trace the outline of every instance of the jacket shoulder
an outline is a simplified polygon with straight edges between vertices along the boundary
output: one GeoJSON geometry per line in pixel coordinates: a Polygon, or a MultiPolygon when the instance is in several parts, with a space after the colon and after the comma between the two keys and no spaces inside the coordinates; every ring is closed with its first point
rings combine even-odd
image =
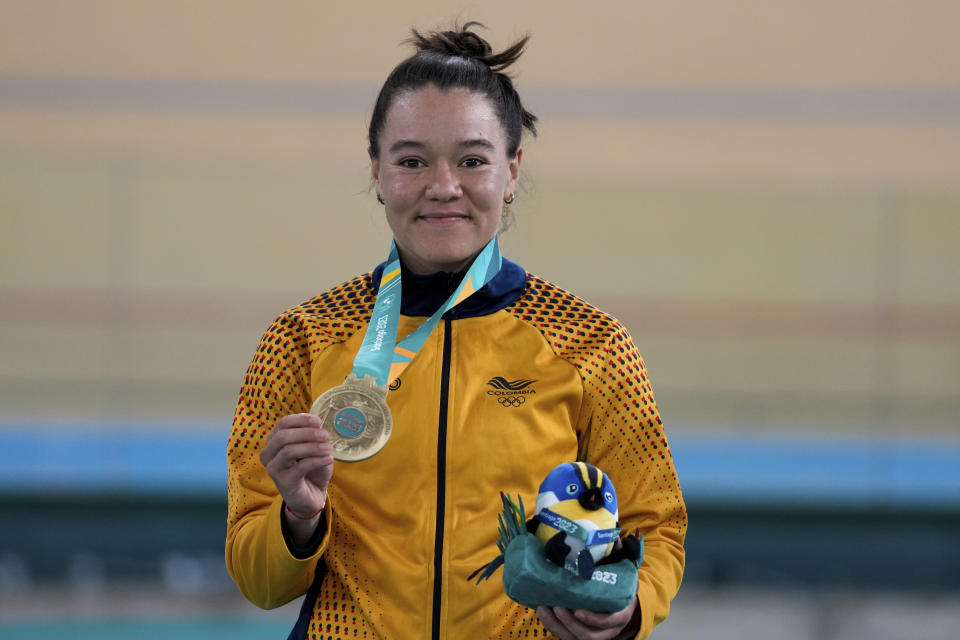
{"type": "Polygon", "coordinates": [[[261,347],[265,343],[274,343],[278,348],[298,346],[315,356],[328,345],[345,341],[365,326],[371,315],[375,297],[370,287],[370,274],[363,274],[349,280],[282,312],[265,332],[261,347]]]}
{"type": "Polygon", "coordinates": [[[608,343],[618,335],[627,333],[617,319],[566,290],[536,275],[528,274],[525,292],[508,310],[521,320],[537,328],[558,353],[570,353],[594,348],[608,343]]]}
{"type": "Polygon", "coordinates": [[[365,321],[369,316],[375,301],[375,294],[371,286],[371,277],[369,273],[355,277],[309,299],[285,311],[283,315],[319,321],[330,320],[354,322],[359,321],[365,321]]]}
{"type": "Polygon", "coordinates": [[[556,285],[534,275],[528,275],[528,286],[523,296],[508,309],[520,320],[537,329],[556,355],[577,368],[588,391],[599,391],[610,377],[626,376],[638,382],[646,382],[644,363],[628,331],[616,318],[556,285]]]}

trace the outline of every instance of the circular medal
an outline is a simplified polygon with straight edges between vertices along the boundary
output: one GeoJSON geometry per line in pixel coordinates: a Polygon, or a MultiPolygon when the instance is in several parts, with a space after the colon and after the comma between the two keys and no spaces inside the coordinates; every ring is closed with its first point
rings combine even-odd
{"type": "Polygon", "coordinates": [[[321,418],[324,427],[330,434],[336,461],[360,461],[375,455],[386,445],[392,430],[392,416],[386,401],[387,387],[379,387],[371,376],[365,376],[361,381],[352,372],[343,383],[322,393],[312,405],[310,413],[321,418]]]}

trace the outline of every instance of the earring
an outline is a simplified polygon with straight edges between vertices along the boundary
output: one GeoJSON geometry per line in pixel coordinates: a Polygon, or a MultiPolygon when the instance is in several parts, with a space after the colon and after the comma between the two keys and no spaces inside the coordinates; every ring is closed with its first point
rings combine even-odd
{"type": "Polygon", "coordinates": [[[381,205],[385,205],[385,202],[381,195],[378,192],[377,196],[377,200],[381,205]]]}
{"type": "Polygon", "coordinates": [[[512,210],[510,205],[514,200],[514,194],[510,194],[509,198],[504,198],[504,205],[501,217],[500,232],[504,231],[512,224],[512,210]]]}

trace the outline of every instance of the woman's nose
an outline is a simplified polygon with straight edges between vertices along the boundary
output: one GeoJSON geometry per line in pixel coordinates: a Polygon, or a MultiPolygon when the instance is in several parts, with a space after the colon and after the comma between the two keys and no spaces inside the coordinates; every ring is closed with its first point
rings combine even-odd
{"type": "Polygon", "coordinates": [[[427,195],[430,199],[446,201],[458,198],[462,195],[462,190],[456,170],[445,163],[438,163],[434,168],[430,176],[430,181],[427,188],[427,195]]]}

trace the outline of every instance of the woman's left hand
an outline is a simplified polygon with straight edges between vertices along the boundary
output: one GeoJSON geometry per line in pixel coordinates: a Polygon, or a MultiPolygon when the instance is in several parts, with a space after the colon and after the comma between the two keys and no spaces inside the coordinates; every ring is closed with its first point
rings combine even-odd
{"type": "Polygon", "coordinates": [[[618,638],[631,622],[638,604],[636,597],[631,600],[629,605],[620,611],[612,613],[599,613],[581,609],[573,611],[564,607],[556,607],[538,606],[536,611],[544,627],[562,640],[608,640],[618,638]]]}

